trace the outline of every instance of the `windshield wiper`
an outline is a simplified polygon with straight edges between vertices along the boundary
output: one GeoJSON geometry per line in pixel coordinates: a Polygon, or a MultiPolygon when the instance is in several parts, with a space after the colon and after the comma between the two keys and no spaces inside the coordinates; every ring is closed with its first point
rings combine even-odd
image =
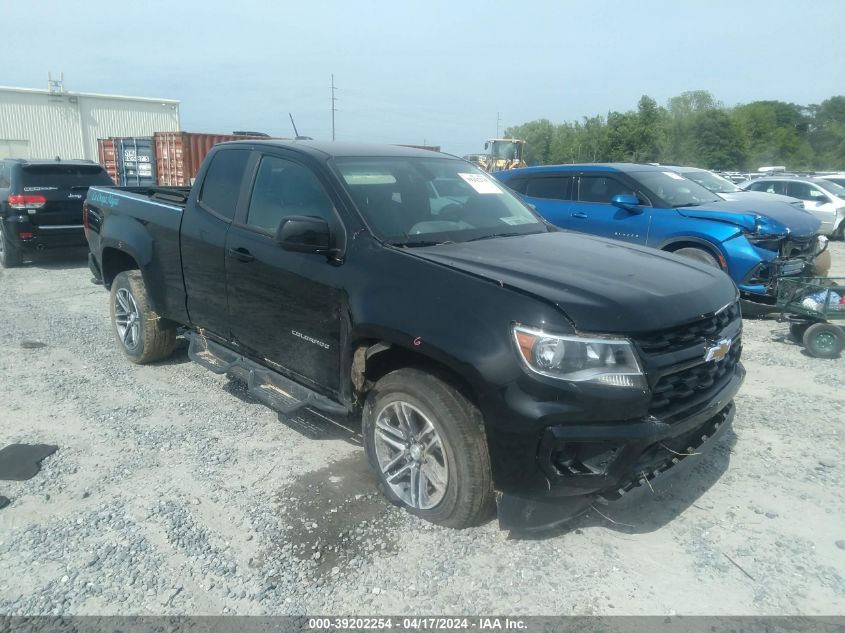
{"type": "Polygon", "coordinates": [[[499,233],[488,235],[483,236],[466,240],[466,242],[471,242],[503,237],[510,237],[524,235],[528,235],[532,233],[514,232],[508,232],[506,233],[499,233]]]}
{"type": "Polygon", "coordinates": [[[388,245],[401,248],[406,247],[410,248],[415,247],[424,247],[452,243],[447,241],[421,240],[409,240],[405,241],[390,241],[384,242],[388,245]]]}

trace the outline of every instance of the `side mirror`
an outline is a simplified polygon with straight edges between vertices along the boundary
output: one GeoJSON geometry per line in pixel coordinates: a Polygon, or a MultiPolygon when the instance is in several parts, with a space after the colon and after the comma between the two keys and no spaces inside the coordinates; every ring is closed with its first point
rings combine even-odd
{"type": "Polygon", "coordinates": [[[626,210],[632,213],[642,213],[642,210],[639,205],[639,200],[636,195],[626,194],[618,194],[612,198],[611,203],[615,206],[626,210]]]}
{"type": "Polygon", "coordinates": [[[330,231],[328,223],[325,219],[311,216],[291,216],[282,220],[276,232],[276,241],[284,250],[307,253],[317,254],[330,252],[330,231]]]}

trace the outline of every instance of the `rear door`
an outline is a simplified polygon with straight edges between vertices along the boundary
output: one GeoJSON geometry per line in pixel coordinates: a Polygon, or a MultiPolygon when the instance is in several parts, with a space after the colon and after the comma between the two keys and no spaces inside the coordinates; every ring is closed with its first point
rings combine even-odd
{"type": "Polygon", "coordinates": [[[226,237],[233,219],[240,205],[244,204],[247,168],[253,155],[249,148],[239,149],[220,149],[215,152],[201,180],[201,187],[196,202],[184,211],[180,232],[182,270],[187,296],[187,307],[191,323],[198,327],[206,329],[225,339],[230,338],[226,284],[227,259],[225,255],[226,237]]]}
{"type": "Polygon", "coordinates": [[[563,228],[571,228],[571,215],[573,208],[572,198],[574,179],[571,175],[555,173],[541,174],[528,178],[524,185],[523,192],[523,199],[536,208],[537,212],[549,222],[563,228]]]}
{"type": "Polygon", "coordinates": [[[52,163],[48,164],[36,164],[23,165],[20,174],[21,182],[15,184],[13,193],[43,201],[40,207],[28,209],[30,223],[42,230],[78,228],[82,230],[82,204],[90,186],[113,186],[113,182],[100,165],[71,163],[65,164],[52,163]]]}
{"type": "Polygon", "coordinates": [[[647,241],[652,209],[648,206],[639,206],[639,212],[634,212],[614,206],[610,201],[618,194],[637,195],[636,191],[621,178],[615,174],[606,172],[585,172],[579,176],[577,184],[577,201],[572,207],[570,216],[570,229],[644,245],[647,241]]]}
{"type": "Polygon", "coordinates": [[[300,162],[294,154],[265,153],[260,157],[247,208],[240,214],[228,233],[226,274],[231,327],[235,340],[244,351],[280,371],[323,391],[337,392],[339,384],[340,340],[340,277],[344,267],[333,265],[326,256],[282,250],[274,235],[283,218],[291,216],[314,216],[326,219],[336,232],[340,221],[330,189],[310,167],[300,162]]]}

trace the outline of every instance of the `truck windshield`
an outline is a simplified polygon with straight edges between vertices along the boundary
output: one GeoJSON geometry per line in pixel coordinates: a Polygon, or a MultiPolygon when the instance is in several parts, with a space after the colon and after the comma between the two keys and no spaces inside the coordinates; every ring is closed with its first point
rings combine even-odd
{"type": "Polygon", "coordinates": [[[694,171],[684,171],[678,172],[683,176],[688,179],[715,193],[730,193],[743,191],[733,183],[726,179],[711,172],[703,170],[696,170],[694,171]]]}
{"type": "Polygon", "coordinates": [[[711,191],[687,178],[673,171],[644,171],[628,172],[628,175],[642,185],[666,207],[700,206],[702,204],[714,202],[723,202],[724,200],[716,195],[711,191]]]}
{"type": "Polygon", "coordinates": [[[462,242],[493,237],[545,232],[550,230],[531,210],[485,173],[464,161],[450,159],[393,157],[375,158],[344,158],[334,161],[345,185],[367,224],[380,239],[402,246],[425,246],[445,242],[462,242]]]}

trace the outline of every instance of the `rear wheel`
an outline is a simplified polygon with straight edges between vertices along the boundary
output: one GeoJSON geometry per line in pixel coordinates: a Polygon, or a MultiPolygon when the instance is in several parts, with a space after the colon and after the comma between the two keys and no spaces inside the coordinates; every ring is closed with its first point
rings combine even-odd
{"type": "Polygon", "coordinates": [[[823,358],[836,358],[845,346],[845,333],[838,327],[829,323],[816,323],[807,328],[803,336],[803,342],[808,352],[813,356],[823,358]]]}
{"type": "Polygon", "coordinates": [[[427,521],[448,527],[461,528],[476,525],[492,514],[494,499],[489,457],[479,410],[453,386],[421,369],[407,368],[391,372],[378,381],[367,397],[363,414],[363,431],[368,460],[378,480],[380,489],[388,499],[427,521]]]}
{"type": "Polygon", "coordinates": [[[23,255],[20,248],[9,240],[2,220],[0,220],[0,265],[5,268],[10,268],[20,266],[23,262],[23,255]]]}
{"type": "Polygon", "coordinates": [[[125,355],[134,363],[143,364],[154,362],[168,357],[175,347],[176,329],[174,325],[162,319],[151,307],[141,273],[136,270],[120,272],[112,282],[110,307],[112,322],[117,340],[125,355]]]}

